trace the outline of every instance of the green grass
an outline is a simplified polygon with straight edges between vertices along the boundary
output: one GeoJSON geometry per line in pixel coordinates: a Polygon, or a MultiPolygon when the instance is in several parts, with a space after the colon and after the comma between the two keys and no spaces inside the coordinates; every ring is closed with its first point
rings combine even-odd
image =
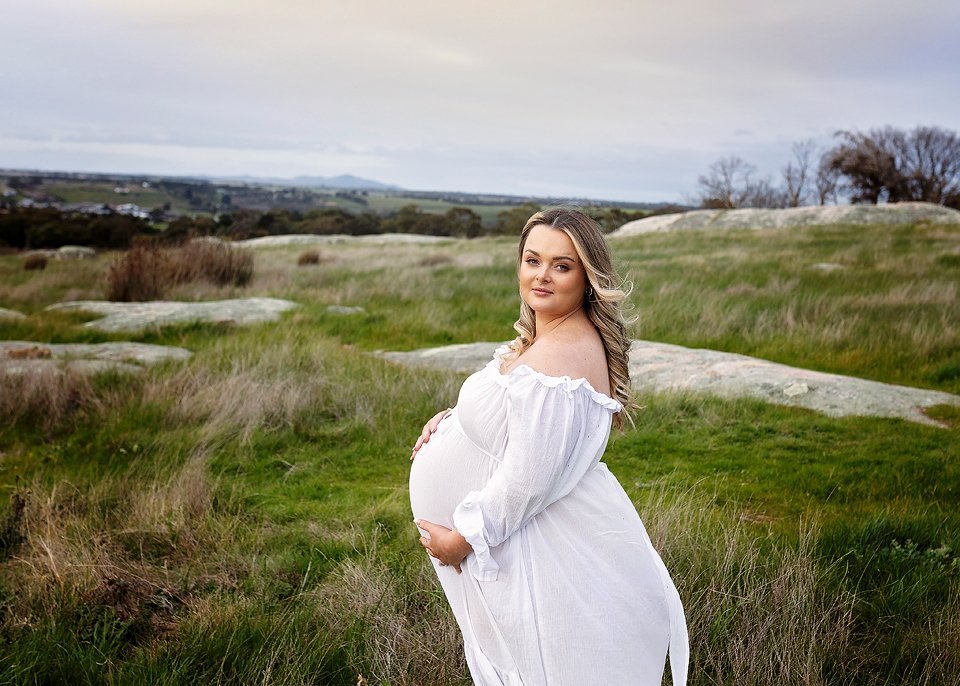
{"type": "MultiPolygon", "coordinates": [[[[416,204],[421,211],[441,214],[454,207],[467,207],[479,214],[482,222],[486,226],[494,225],[498,213],[515,208],[515,205],[484,205],[451,203],[446,201],[426,198],[413,198],[400,195],[369,192],[367,197],[368,205],[363,208],[382,214],[388,214],[396,211],[405,205],[416,204]]],[[[332,198],[339,203],[342,198],[332,198]]],[[[344,209],[354,209],[344,205],[344,209]]]]}
{"type": "Polygon", "coordinates": [[[187,212],[191,211],[189,204],[183,199],[154,188],[144,188],[133,185],[128,186],[130,192],[118,194],[113,191],[116,185],[112,183],[51,181],[47,180],[44,184],[46,191],[63,202],[70,203],[92,202],[96,203],[119,204],[133,203],[148,210],[170,203],[172,211],[187,212]]]}
{"type": "Polygon", "coordinates": [[[660,234],[617,242],[619,256],[632,274],[636,287],[634,298],[640,314],[640,333],[648,339],[742,353],[803,367],[960,393],[960,329],[956,325],[960,272],[939,258],[956,253],[960,240],[958,227],[915,226],[817,227],[804,230],[764,231],[684,232],[682,242],[675,236],[660,234]],[[842,266],[827,272],[815,267],[823,262],[842,266]]]}
{"type": "MultiPolygon", "coordinates": [[[[74,403],[56,420],[34,411],[0,421],[0,559],[0,683],[87,683],[468,684],[455,624],[415,538],[406,491],[409,449],[427,416],[455,402],[462,375],[402,368],[367,352],[509,338],[516,311],[512,241],[498,239],[416,246],[332,245],[319,266],[296,267],[299,247],[261,250],[248,288],[185,284],[172,294],[181,300],[260,295],[291,298],[301,305],[277,323],[244,328],[196,325],[145,332],[137,340],[183,346],[195,352],[190,362],[158,366],[132,378],[112,374],[73,388],[74,403]],[[361,305],[367,312],[348,316],[327,313],[328,304],[361,305]]],[[[799,409],[681,394],[644,394],[634,427],[611,440],[606,459],[639,509],[685,600],[692,641],[692,684],[953,684],[960,673],[960,442],[957,430],[886,419],[829,417],[799,409]]],[[[960,347],[956,325],[958,272],[949,259],[960,247],[958,228],[903,226],[651,235],[614,241],[615,258],[633,280],[639,334],[645,338],[760,355],[776,361],[957,392],[960,347]],[[844,270],[817,271],[819,261],[843,264],[844,270]]],[[[0,305],[30,313],[24,322],[0,321],[0,338],[63,342],[117,339],[83,327],[83,316],[48,313],[42,308],[62,299],[100,298],[108,255],[91,262],[52,262],[45,272],[23,272],[17,256],[0,256],[0,305]]],[[[957,427],[955,410],[941,406],[930,413],[957,427]]]]}
{"type": "MultiPolygon", "coordinates": [[[[113,191],[117,184],[100,182],[75,182],[47,180],[44,185],[49,194],[62,202],[71,203],[89,202],[112,204],[132,203],[149,210],[169,203],[173,212],[196,213],[185,198],[152,187],[144,189],[131,184],[128,193],[118,194],[113,191]]],[[[370,211],[383,215],[392,213],[407,205],[414,204],[425,212],[442,214],[453,207],[468,207],[479,214],[484,225],[491,226],[496,222],[497,214],[502,211],[512,209],[515,205],[485,205],[454,203],[436,199],[411,197],[398,194],[371,191],[365,196],[366,204],[353,201],[347,197],[335,195],[335,191],[323,189],[313,190],[317,201],[326,207],[339,207],[354,214],[370,211]]]]}

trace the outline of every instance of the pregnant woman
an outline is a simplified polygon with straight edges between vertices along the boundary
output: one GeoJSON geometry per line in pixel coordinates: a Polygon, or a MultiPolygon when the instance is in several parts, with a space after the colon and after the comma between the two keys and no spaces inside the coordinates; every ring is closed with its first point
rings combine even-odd
{"type": "Polygon", "coordinates": [[[519,244],[518,273],[521,302],[516,341],[497,350],[490,362],[463,383],[455,409],[442,411],[427,423],[413,450],[409,493],[415,520],[463,636],[468,667],[475,684],[520,686],[661,685],[668,649],[674,685],[686,682],[688,649],[686,627],[679,595],[627,494],[601,460],[613,425],[622,427],[629,401],[628,341],[619,305],[624,298],[598,225],[580,211],[552,210],[533,214],[524,227],[519,244]]]}

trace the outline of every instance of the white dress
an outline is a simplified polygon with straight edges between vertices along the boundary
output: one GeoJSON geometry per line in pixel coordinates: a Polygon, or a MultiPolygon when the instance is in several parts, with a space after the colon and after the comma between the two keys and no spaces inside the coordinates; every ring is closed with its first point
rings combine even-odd
{"type": "Polygon", "coordinates": [[[505,375],[500,372],[503,357],[511,353],[505,346],[498,349],[490,363],[463,382],[456,407],[417,454],[410,472],[410,497],[414,517],[458,529],[474,549],[463,562],[462,574],[431,559],[463,635],[467,663],[474,682],[481,686],[584,686],[600,684],[657,686],[661,684],[668,647],[674,684],[686,682],[688,651],[686,627],[679,595],[628,496],[600,459],[608,442],[613,414],[621,408],[617,401],[593,389],[586,380],[547,376],[521,364],[505,375]]]}

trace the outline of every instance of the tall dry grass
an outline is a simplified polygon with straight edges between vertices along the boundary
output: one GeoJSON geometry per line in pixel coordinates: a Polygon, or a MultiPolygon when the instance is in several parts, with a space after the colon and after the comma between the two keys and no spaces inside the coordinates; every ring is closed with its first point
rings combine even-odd
{"type": "Polygon", "coordinates": [[[676,495],[654,489],[639,506],[652,540],[673,576],[685,605],[691,648],[692,683],[713,684],[807,686],[832,683],[828,675],[843,664],[851,643],[855,598],[850,592],[836,593],[829,571],[816,560],[815,543],[818,531],[815,522],[802,522],[796,544],[769,538],[758,537],[756,528],[719,511],[708,499],[688,492],[676,495]]]}
{"type": "Polygon", "coordinates": [[[196,588],[211,584],[225,586],[243,565],[219,546],[240,523],[215,511],[212,500],[214,489],[205,467],[206,457],[198,452],[174,470],[146,479],[133,473],[111,478],[82,490],[63,480],[50,485],[37,481],[16,491],[17,516],[5,525],[7,545],[0,566],[5,580],[18,590],[2,607],[6,627],[27,627],[57,617],[76,622],[106,612],[125,626],[125,639],[132,645],[173,628],[173,615],[189,601],[196,588]]]}
{"type": "Polygon", "coordinates": [[[187,422],[199,426],[202,441],[220,443],[236,439],[245,444],[258,432],[289,428],[302,421],[359,417],[370,425],[375,415],[371,412],[357,412],[354,402],[344,406],[345,397],[339,393],[338,378],[341,374],[330,361],[330,349],[337,344],[321,344],[310,350],[290,340],[276,343],[268,355],[258,348],[224,342],[215,353],[221,357],[218,365],[194,364],[185,367],[171,377],[154,379],[145,392],[159,399],[173,399],[167,421],[172,424],[187,422]]]}
{"type": "Polygon", "coordinates": [[[29,368],[20,373],[0,373],[0,425],[13,426],[20,424],[37,424],[47,429],[60,425],[78,412],[87,411],[97,411],[102,402],[89,375],[70,369],[61,369],[44,365],[29,368]]]}
{"type": "Polygon", "coordinates": [[[392,424],[405,415],[396,409],[410,406],[410,396],[427,391],[437,407],[456,397],[457,380],[436,372],[403,370],[391,364],[370,359],[360,352],[331,340],[268,339],[269,350],[263,349],[264,342],[241,338],[224,338],[171,375],[152,375],[144,384],[140,395],[144,402],[168,406],[167,421],[170,426],[197,425],[201,443],[219,445],[235,439],[246,445],[257,433],[300,427],[313,427],[334,423],[359,427],[388,434],[401,428],[392,424]]]}
{"type": "Polygon", "coordinates": [[[149,244],[138,245],[116,258],[109,268],[107,279],[107,299],[113,301],[146,301],[160,299],[174,286],[197,281],[205,281],[218,286],[232,285],[241,287],[247,285],[253,277],[254,259],[251,251],[220,243],[195,241],[176,248],[164,248],[149,244]]]}
{"type": "Polygon", "coordinates": [[[325,621],[335,635],[356,635],[355,657],[351,667],[365,683],[401,686],[445,686],[468,682],[460,632],[442,594],[431,566],[422,564],[420,559],[402,572],[385,564],[377,547],[374,535],[374,545],[364,545],[361,556],[343,562],[314,590],[304,595],[301,601],[323,609],[325,621]]]}

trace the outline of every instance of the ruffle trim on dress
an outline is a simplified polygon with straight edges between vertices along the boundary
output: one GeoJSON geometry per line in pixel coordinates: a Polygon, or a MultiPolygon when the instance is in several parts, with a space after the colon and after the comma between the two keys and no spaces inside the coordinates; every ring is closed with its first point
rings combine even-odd
{"type": "Polygon", "coordinates": [[[507,345],[501,345],[495,350],[493,359],[486,365],[495,374],[498,384],[506,388],[515,378],[532,378],[549,388],[562,388],[570,397],[577,390],[582,389],[588,393],[592,399],[606,409],[617,412],[623,409],[622,404],[609,396],[594,389],[587,379],[582,377],[574,379],[568,376],[552,376],[536,370],[525,364],[521,363],[505,374],[500,371],[505,356],[512,352],[507,345]]]}
{"type": "Polygon", "coordinates": [[[478,581],[496,581],[500,567],[492,557],[486,540],[483,535],[484,520],[479,501],[480,491],[470,491],[456,508],[453,514],[453,519],[456,530],[466,539],[473,549],[475,560],[467,560],[468,568],[478,581]]]}

